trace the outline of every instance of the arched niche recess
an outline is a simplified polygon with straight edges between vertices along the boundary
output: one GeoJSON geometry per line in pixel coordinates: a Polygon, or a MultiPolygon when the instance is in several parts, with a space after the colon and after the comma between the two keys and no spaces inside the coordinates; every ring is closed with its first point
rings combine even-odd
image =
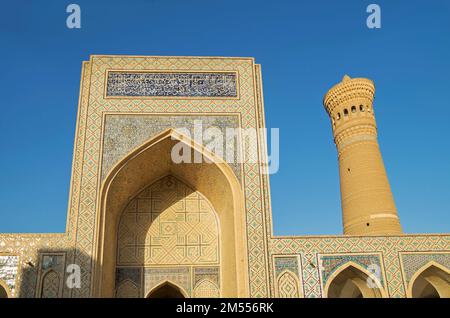
{"type": "Polygon", "coordinates": [[[439,264],[433,261],[431,261],[418,270],[412,277],[409,284],[407,292],[407,296],[411,298],[450,298],[450,270],[439,264]]]}
{"type": "Polygon", "coordinates": [[[300,297],[299,288],[300,285],[298,279],[294,276],[292,272],[285,270],[285,271],[281,273],[277,281],[278,288],[277,289],[277,297],[282,298],[298,298],[300,297]]]}
{"type": "Polygon", "coordinates": [[[330,298],[382,298],[386,297],[386,293],[380,282],[371,274],[361,266],[353,262],[349,262],[337,270],[329,277],[324,290],[325,297],[330,298]]]}
{"type": "Polygon", "coordinates": [[[109,173],[102,184],[99,198],[97,214],[97,240],[94,275],[93,296],[100,297],[113,297],[115,289],[116,248],[118,224],[121,213],[131,198],[147,186],[166,175],[171,175],[185,181],[196,190],[200,192],[210,201],[219,217],[221,242],[221,288],[223,297],[249,297],[248,276],[244,200],[241,186],[229,165],[200,145],[195,144],[192,140],[172,129],[169,129],[149,140],[125,156],[109,173]],[[206,159],[201,163],[174,163],[171,157],[172,147],[181,142],[187,148],[191,150],[191,158],[196,153],[201,155],[206,159]]]}

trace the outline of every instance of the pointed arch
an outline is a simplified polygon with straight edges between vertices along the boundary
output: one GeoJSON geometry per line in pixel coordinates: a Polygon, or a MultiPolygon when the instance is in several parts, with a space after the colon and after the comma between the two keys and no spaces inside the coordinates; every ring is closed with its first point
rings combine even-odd
{"type": "Polygon", "coordinates": [[[408,285],[407,292],[407,297],[412,298],[427,298],[431,297],[442,298],[450,298],[450,270],[444,266],[435,261],[431,260],[417,270],[411,278],[408,285]]]}
{"type": "Polygon", "coordinates": [[[60,276],[57,272],[52,269],[50,269],[42,275],[41,286],[41,292],[40,294],[41,298],[56,298],[60,297],[60,292],[61,280],[60,276]]]}
{"type": "Polygon", "coordinates": [[[0,280],[0,298],[11,298],[12,296],[11,290],[10,289],[8,285],[2,280],[0,280]]]}
{"type": "Polygon", "coordinates": [[[388,296],[379,279],[360,265],[351,261],[344,264],[332,273],[328,279],[324,288],[324,297],[331,298],[384,298],[388,296]],[[369,281],[371,285],[369,287],[369,281]]]}
{"type": "Polygon", "coordinates": [[[175,283],[169,280],[166,280],[154,287],[147,293],[146,298],[189,298],[188,294],[182,287],[175,283]]]}
{"type": "Polygon", "coordinates": [[[299,288],[299,281],[297,277],[290,271],[288,270],[284,270],[279,276],[277,282],[277,296],[280,298],[298,298],[300,297],[299,288]]]}
{"type": "Polygon", "coordinates": [[[194,297],[199,298],[216,298],[220,297],[220,291],[218,286],[213,282],[209,279],[204,279],[197,283],[197,284],[195,288],[194,289],[194,297]]]}
{"type": "Polygon", "coordinates": [[[147,186],[165,175],[170,174],[186,182],[206,197],[213,206],[219,217],[220,233],[224,245],[220,247],[222,272],[221,283],[222,292],[225,297],[244,297],[249,295],[248,284],[245,206],[242,188],[232,169],[228,164],[201,145],[197,145],[193,140],[179,133],[172,129],[168,129],[147,141],[132,151],[116,164],[108,174],[102,184],[98,198],[97,211],[96,240],[96,261],[94,265],[93,296],[100,297],[113,297],[115,289],[115,270],[116,250],[113,242],[117,242],[117,225],[120,213],[129,201],[131,197],[147,186]],[[171,159],[171,150],[177,143],[182,143],[194,153],[198,153],[205,157],[205,162],[189,164],[185,163],[175,164],[171,159]]]}
{"type": "Polygon", "coordinates": [[[129,279],[126,279],[119,284],[116,291],[116,297],[119,298],[139,298],[140,296],[140,292],[138,286],[133,282],[129,279]]]}

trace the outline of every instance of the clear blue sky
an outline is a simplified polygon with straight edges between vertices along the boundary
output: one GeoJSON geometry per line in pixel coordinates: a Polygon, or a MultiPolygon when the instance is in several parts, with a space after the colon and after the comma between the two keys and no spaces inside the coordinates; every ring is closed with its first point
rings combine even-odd
{"type": "Polygon", "coordinates": [[[381,148],[404,230],[409,233],[450,232],[450,121],[448,116],[450,83],[450,4],[449,0],[419,1],[392,0],[386,1],[324,1],[225,1],[221,0],[137,1],[72,1],[82,6],[82,30],[70,30],[65,27],[67,1],[2,1],[0,24],[1,61],[0,84],[1,89],[0,140],[0,232],[63,232],[65,228],[81,64],[91,54],[251,56],[262,64],[267,126],[280,128],[281,142],[280,171],[271,177],[272,204],[275,233],[281,235],[308,234],[342,234],[337,158],[329,120],[322,106],[323,94],[345,74],[372,78],[377,85],[376,110],[381,148]],[[367,4],[379,3],[382,10],[382,29],[370,30],[365,26],[367,4]]]}

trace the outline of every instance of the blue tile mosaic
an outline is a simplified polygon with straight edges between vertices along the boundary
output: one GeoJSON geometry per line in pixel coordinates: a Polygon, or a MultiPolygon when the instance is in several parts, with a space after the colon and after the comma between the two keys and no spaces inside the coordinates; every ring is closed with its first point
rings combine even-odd
{"type": "Polygon", "coordinates": [[[236,73],[232,72],[204,73],[175,73],[169,72],[165,73],[157,72],[136,72],[110,71],[108,74],[106,95],[109,97],[117,97],[121,96],[128,97],[151,96],[158,97],[237,97],[237,82],[236,73]]]}

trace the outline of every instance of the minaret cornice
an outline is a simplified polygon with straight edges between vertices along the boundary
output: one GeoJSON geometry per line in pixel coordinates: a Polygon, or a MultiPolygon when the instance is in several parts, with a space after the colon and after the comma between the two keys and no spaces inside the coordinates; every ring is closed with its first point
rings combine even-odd
{"type": "Polygon", "coordinates": [[[354,101],[360,100],[364,100],[371,104],[373,100],[375,92],[375,87],[373,81],[369,79],[365,78],[350,78],[349,76],[345,75],[341,82],[332,87],[326,94],[323,99],[323,103],[330,117],[336,107],[348,104],[350,104],[354,101]]]}

